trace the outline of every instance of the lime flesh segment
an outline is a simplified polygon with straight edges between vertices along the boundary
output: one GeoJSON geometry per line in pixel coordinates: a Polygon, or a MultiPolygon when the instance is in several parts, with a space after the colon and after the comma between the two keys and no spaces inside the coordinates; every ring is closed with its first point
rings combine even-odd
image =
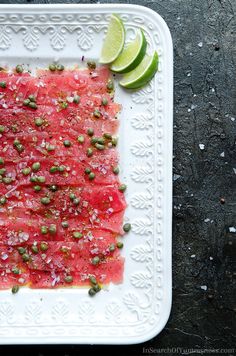
{"type": "Polygon", "coordinates": [[[112,13],[110,20],[106,36],[104,40],[100,58],[99,62],[103,64],[109,64],[117,59],[117,58],[120,54],[123,48],[125,39],[125,31],[124,26],[122,21],[117,15],[113,14],[112,13]]]}
{"type": "Polygon", "coordinates": [[[142,87],[148,83],[153,77],[157,71],[158,69],[158,55],[156,50],[152,56],[146,55],[140,64],[132,71],[124,75],[123,79],[119,82],[120,85],[126,88],[131,89],[137,89],[142,87]]]}
{"type": "Polygon", "coordinates": [[[142,30],[140,29],[139,29],[136,36],[135,40],[128,44],[127,45],[123,50],[119,56],[112,64],[110,68],[113,71],[119,73],[125,73],[129,72],[137,67],[144,57],[146,53],[147,43],[146,39],[142,30]]]}

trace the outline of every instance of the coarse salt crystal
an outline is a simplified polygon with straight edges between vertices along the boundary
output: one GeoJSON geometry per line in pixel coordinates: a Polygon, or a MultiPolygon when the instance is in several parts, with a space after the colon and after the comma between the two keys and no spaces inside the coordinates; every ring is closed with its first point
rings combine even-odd
{"type": "Polygon", "coordinates": [[[1,259],[5,261],[8,257],[9,256],[5,253],[4,252],[1,256],[1,259]]]}
{"type": "Polygon", "coordinates": [[[203,285],[199,287],[201,288],[201,289],[205,291],[209,288],[205,285],[203,285]]]}
{"type": "Polygon", "coordinates": [[[199,146],[200,150],[204,150],[205,146],[204,144],[199,144],[199,146]]]}
{"type": "Polygon", "coordinates": [[[232,226],[230,227],[229,228],[229,232],[236,233],[236,228],[232,226]]]}

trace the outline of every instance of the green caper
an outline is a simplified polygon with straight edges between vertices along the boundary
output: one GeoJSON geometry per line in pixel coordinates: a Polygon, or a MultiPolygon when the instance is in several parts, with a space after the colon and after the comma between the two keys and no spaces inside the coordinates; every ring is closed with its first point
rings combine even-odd
{"type": "Polygon", "coordinates": [[[65,166],[58,166],[58,171],[60,172],[64,172],[66,168],[65,166]]]}
{"type": "Polygon", "coordinates": [[[57,67],[56,69],[56,65],[52,63],[53,64],[48,65],[50,66],[48,67],[50,71],[56,71],[57,67]]]}
{"type": "Polygon", "coordinates": [[[91,173],[91,169],[87,167],[87,169],[86,167],[84,172],[86,173],[84,174],[90,174],[91,173]]]}
{"type": "Polygon", "coordinates": [[[41,197],[41,202],[43,205],[47,205],[50,204],[51,201],[49,197],[43,197],[42,199],[41,197]]]}
{"type": "Polygon", "coordinates": [[[91,145],[95,145],[98,141],[98,137],[92,137],[90,140],[91,145]]]}
{"type": "Polygon", "coordinates": [[[41,166],[40,162],[35,162],[34,164],[33,162],[32,169],[35,173],[36,172],[40,170],[41,166]]]}
{"type": "Polygon", "coordinates": [[[113,173],[116,175],[120,174],[119,173],[119,167],[113,167],[113,173]]]}
{"type": "Polygon", "coordinates": [[[11,184],[13,180],[11,179],[13,178],[7,177],[3,177],[2,180],[4,184],[11,184]]]}
{"type": "Polygon", "coordinates": [[[44,252],[48,250],[48,244],[45,242],[41,242],[40,245],[40,250],[44,252]]]}
{"type": "Polygon", "coordinates": [[[76,231],[77,232],[73,232],[73,237],[77,239],[81,239],[83,236],[81,233],[76,231]]]}
{"type": "Polygon", "coordinates": [[[41,233],[45,235],[46,234],[48,233],[48,227],[46,226],[41,226],[41,233]]]}
{"type": "Polygon", "coordinates": [[[0,175],[4,175],[6,173],[6,169],[5,168],[1,168],[0,171],[0,175]]]}
{"type": "Polygon", "coordinates": [[[96,256],[92,258],[92,264],[94,265],[98,265],[100,261],[100,260],[99,256],[96,256]]]}
{"type": "Polygon", "coordinates": [[[30,256],[26,253],[25,252],[22,256],[22,260],[25,262],[28,262],[30,260],[30,256]]]}
{"type": "Polygon", "coordinates": [[[0,197],[0,205],[5,205],[7,201],[7,198],[5,196],[1,196],[3,197],[0,197]]]}
{"type": "Polygon", "coordinates": [[[24,146],[22,144],[18,144],[16,147],[16,150],[19,152],[17,153],[22,153],[24,150],[24,146]]]}
{"type": "Polygon", "coordinates": [[[97,141],[98,144],[104,145],[105,143],[105,139],[103,137],[99,137],[97,141]]]}
{"type": "Polygon", "coordinates": [[[6,86],[7,86],[5,81],[1,81],[0,84],[1,89],[2,88],[6,88],[6,86]]]}
{"type": "Polygon", "coordinates": [[[94,180],[95,178],[95,173],[91,172],[90,172],[88,176],[89,178],[89,180],[94,180]]]}
{"type": "Polygon", "coordinates": [[[103,106],[107,106],[108,102],[108,99],[105,97],[103,97],[101,103],[103,106]]]}
{"type": "Polygon", "coordinates": [[[66,221],[62,221],[61,225],[62,225],[63,228],[68,228],[69,226],[68,222],[66,221]]]}
{"type": "Polygon", "coordinates": [[[45,183],[46,179],[44,176],[38,176],[37,178],[37,182],[41,183],[45,183]]]}
{"type": "Polygon", "coordinates": [[[92,288],[91,287],[88,291],[89,296],[91,296],[91,297],[96,295],[96,291],[92,288]]]}
{"type": "Polygon", "coordinates": [[[80,198],[76,198],[73,200],[73,204],[76,206],[79,205],[80,201],[80,198]]]}
{"type": "Polygon", "coordinates": [[[57,230],[57,228],[55,224],[51,224],[49,227],[49,233],[52,234],[56,234],[57,230]]]}
{"type": "Polygon", "coordinates": [[[15,69],[17,73],[22,73],[23,71],[23,66],[21,65],[17,65],[15,69]]]}
{"type": "Polygon", "coordinates": [[[97,283],[97,282],[96,278],[92,275],[90,275],[89,278],[89,280],[92,285],[96,285],[97,283]]]}
{"type": "Polygon", "coordinates": [[[56,166],[52,166],[51,168],[50,166],[49,172],[52,173],[56,173],[58,171],[58,167],[56,166]]]}
{"type": "Polygon", "coordinates": [[[118,246],[116,247],[120,249],[123,248],[123,243],[119,241],[120,242],[117,242],[116,246],[118,246]]]}
{"type": "Polygon", "coordinates": [[[14,294],[18,293],[19,289],[20,289],[18,285],[14,285],[12,288],[12,290],[11,290],[13,294],[14,294]]]}
{"type": "Polygon", "coordinates": [[[93,154],[93,149],[92,148],[88,148],[87,151],[87,157],[91,157],[93,154]]]}
{"type": "Polygon", "coordinates": [[[31,248],[32,252],[35,254],[37,254],[39,251],[37,246],[36,245],[32,245],[31,248]]]}
{"type": "Polygon", "coordinates": [[[72,283],[73,281],[73,277],[69,275],[65,277],[64,280],[66,283],[72,283]]]}
{"type": "Polygon", "coordinates": [[[28,106],[30,102],[30,100],[29,99],[25,99],[23,102],[24,107],[25,106],[28,106]]]}
{"type": "Polygon", "coordinates": [[[119,191],[124,192],[127,188],[126,184],[121,184],[118,188],[119,191]]]}
{"type": "Polygon", "coordinates": [[[31,170],[31,168],[29,167],[25,167],[27,168],[22,169],[22,174],[26,176],[30,174],[31,170]]]}
{"type": "Polygon", "coordinates": [[[3,165],[5,162],[3,158],[1,156],[0,158],[0,165],[3,165]]]}
{"type": "Polygon", "coordinates": [[[59,71],[63,71],[65,69],[64,65],[60,64],[57,64],[56,69],[59,71]]]}
{"type": "Polygon", "coordinates": [[[131,229],[131,224],[129,223],[125,223],[123,226],[124,233],[125,231],[126,233],[130,231],[131,229]]]}
{"type": "Polygon", "coordinates": [[[93,116],[97,118],[100,118],[101,114],[101,112],[97,109],[95,109],[93,113],[93,116]]]}
{"type": "Polygon", "coordinates": [[[112,137],[112,142],[111,140],[112,146],[116,147],[118,143],[118,138],[116,137],[112,137]]]}
{"type": "Polygon", "coordinates": [[[63,144],[64,144],[65,147],[71,147],[72,144],[71,143],[69,140],[64,140],[63,144]]]}
{"type": "Polygon", "coordinates": [[[110,93],[111,90],[112,92],[114,88],[114,84],[112,80],[109,80],[107,83],[107,89],[110,93]]]}
{"type": "Polygon", "coordinates": [[[82,144],[82,142],[83,144],[85,140],[83,135],[80,135],[77,139],[78,142],[82,144]]]}
{"type": "Polygon", "coordinates": [[[101,289],[101,287],[97,284],[96,283],[93,287],[94,290],[97,294],[101,289]]]}
{"type": "Polygon", "coordinates": [[[46,150],[49,152],[54,151],[55,150],[55,146],[50,144],[47,144],[46,146],[46,150]]]}
{"type": "Polygon", "coordinates": [[[34,120],[36,121],[34,121],[36,126],[39,127],[43,125],[44,120],[40,117],[39,117],[34,120]]]}
{"type": "Polygon", "coordinates": [[[28,105],[29,107],[33,109],[37,109],[38,107],[36,103],[35,102],[31,102],[31,100],[28,105]]]}
{"type": "Polygon", "coordinates": [[[12,273],[17,274],[17,275],[20,274],[20,271],[18,267],[13,267],[12,269],[12,273]]]}
{"type": "Polygon", "coordinates": [[[41,191],[42,187],[41,189],[41,186],[37,185],[33,187],[34,191],[37,192],[41,191]]]}
{"type": "Polygon", "coordinates": [[[30,182],[34,183],[38,181],[36,176],[32,176],[31,178],[30,176],[30,182]]]}
{"type": "Polygon", "coordinates": [[[26,249],[22,247],[18,247],[17,249],[20,255],[23,255],[26,251],[26,249]]]}
{"type": "Polygon", "coordinates": [[[112,140],[112,135],[109,133],[105,133],[104,132],[103,137],[108,140],[112,140]]]}
{"type": "Polygon", "coordinates": [[[35,96],[31,94],[30,96],[29,94],[28,100],[29,98],[30,102],[36,102],[36,100],[35,96]]]}
{"type": "Polygon", "coordinates": [[[80,96],[79,95],[75,95],[73,99],[73,101],[76,105],[77,104],[80,102],[80,96]]]}
{"type": "Polygon", "coordinates": [[[93,128],[89,128],[87,129],[87,133],[89,136],[93,136],[94,134],[94,129],[93,128]]]}
{"type": "Polygon", "coordinates": [[[76,197],[76,195],[74,193],[70,193],[69,197],[71,198],[69,199],[73,201],[76,197]]]}
{"type": "Polygon", "coordinates": [[[104,150],[105,149],[105,145],[97,143],[96,142],[95,147],[99,150],[104,150]]]}
{"type": "Polygon", "coordinates": [[[3,133],[5,130],[5,126],[1,125],[0,126],[0,133],[3,133]]]}
{"type": "Polygon", "coordinates": [[[92,70],[96,69],[96,62],[94,61],[88,61],[87,63],[87,67],[92,70]]]}
{"type": "Polygon", "coordinates": [[[112,243],[109,247],[109,251],[111,252],[115,251],[116,247],[115,244],[112,243]]]}
{"type": "Polygon", "coordinates": [[[58,189],[57,185],[51,185],[51,187],[50,185],[48,189],[53,192],[56,192],[58,189]]]}

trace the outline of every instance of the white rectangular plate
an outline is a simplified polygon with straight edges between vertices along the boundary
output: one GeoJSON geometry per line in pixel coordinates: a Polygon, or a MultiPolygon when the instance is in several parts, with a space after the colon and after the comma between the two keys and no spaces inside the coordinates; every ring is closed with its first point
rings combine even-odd
{"type": "Polygon", "coordinates": [[[128,206],[125,220],[132,222],[132,230],[125,239],[125,245],[123,253],[125,260],[124,282],[119,285],[111,285],[93,298],[89,297],[86,288],[47,290],[33,290],[23,287],[16,296],[9,291],[0,291],[0,344],[57,344],[61,343],[86,344],[129,344],[143,342],[153,337],[162,330],[169,316],[171,305],[171,247],[172,185],[172,108],[173,84],[172,41],[167,25],[159,15],[145,7],[133,5],[100,5],[26,5],[0,6],[0,65],[8,64],[27,63],[31,67],[48,65],[53,59],[58,59],[65,65],[75,64],[81,57],[98,59],[106,27],[111,13],[118,13],[123,20],[130,38],[134,37],[134,30],[140,27],[144,30],[149,46],[150,54],[156,49],[160,59],[159,71],[151,83],[141,90],[135,91],[125,91],[116,84],[116,93],[115,100],[123,105],[120,117],[121,124],[120,131],[121,178],[128,186],[127,198],[128,206]]]}

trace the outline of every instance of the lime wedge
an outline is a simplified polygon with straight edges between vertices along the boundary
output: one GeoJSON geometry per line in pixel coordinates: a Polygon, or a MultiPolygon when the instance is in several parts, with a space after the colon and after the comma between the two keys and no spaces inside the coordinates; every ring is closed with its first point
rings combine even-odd
{"type": "Polygon", "coordinates": [[[140,64],[132,71],[124,75],[123,79],[119,82],[120,85],[126,88],[131,89],[137,89],[145,85],[152,79],[156,72],[158,68],[158,55],[156,50],[152,56],[146,55],[140,64]]]}
{"type": "Polygon", "coordinates": [[[136,36],[135,40],[127,45],[123,50],[116,60],[113,62],[110,68],[112,71],[120,73],[125,73],[129,72],[138,66],[146,54],[147,42],[143,32],[141,29],[139,29],[136,36]]]}
{"type": "Polygon", "coordinates": [[[100,58],[100,63],[104,64],[108,64],[116,60],[117,58],[120,54],[123,48],[125,39],[125,31],[124,26],[122,21],[117,15],[113,14],[112,13],[110,20],[106,36],[104,40],[100,58]]]}

